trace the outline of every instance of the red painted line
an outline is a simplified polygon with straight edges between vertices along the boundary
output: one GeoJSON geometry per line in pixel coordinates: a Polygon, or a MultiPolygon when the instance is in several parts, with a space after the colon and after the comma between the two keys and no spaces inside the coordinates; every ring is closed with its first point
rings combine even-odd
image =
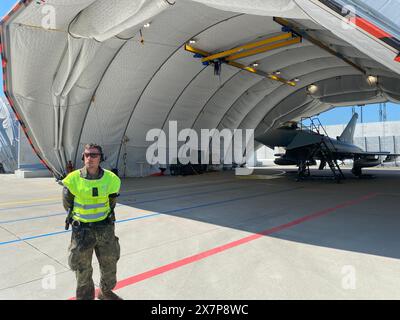
{"type": "Polygon", "coordinates": [[[355,23],[356,25],[364,30],[370,34],[378,38],[383,38],[387,37],[388,38],[392,38],[392,35],[391,35],[378,27],[370,22],[362,18],[357,16],[357,17],[351,19],[351,22],[355,23]]]}
{"type": "MultiPolygon", "coordinates": [[[[235,241],[217,247],[179,260],[163,266],[159,267],[125,279],[118,282],[113,290],[117,290],[153,277],[203,259],[241,245],[258,239],[266,235],[272,234],[308,221],[315,219],[333,212],[339,209],[351,206],[370,199],[378,195],[378,193],[373,193],[356,199],[342,203],[334,207],[328,208],[300,218],[279,226],[268,229],[256,234],[251,235],[235,241]]],[[[77,298],[73,297],[67,300],[74,300],[77,298]]],[[[97,296],[99,289],[95,291],[97,296]]]]}
{"type": "Polygon", "coordinates": [[[10,17],[11,16],[7,15],[2,19],[2,23],[4,23],[8,21],[10,17]]]}
{"type": "Polygon", "coordinates": [[[21,6],[21,3],[20,2],[16,4],[12,10],[12,13],[14,13],[18,11],[21,6]]]}

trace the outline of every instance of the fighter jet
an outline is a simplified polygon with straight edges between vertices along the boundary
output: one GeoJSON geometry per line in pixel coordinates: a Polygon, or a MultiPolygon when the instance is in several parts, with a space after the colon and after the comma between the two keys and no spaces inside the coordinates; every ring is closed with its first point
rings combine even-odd
{"type": "Polygon", "coordinates": [[[280,165],[298,165],[298,178],[310,176],[309,165],[317,165],[316,160],[320,160],[319,170],[323,170],[328,163],[335,179],[339,181],[344,178],[343,173],[339,166],[337,161],[343,161],[347,159],[353,160],[353,167],[351,171],[355,176],[362,177],[362,168],[377,166],[383,162],[389,162],[393,161],[400,155],[387,152],[367,152],[353,144],[353,140],[358,114],[355,113],[341,135],[335,139],[328,137],[318,119],[310,119],[311,125],[308,127],[300,128],[296,122],[290,122],[279,128],[267,132],[255,138],[255,140],[273,149],[275,147],[283,147],[286,153],[280,154],[276,154],[275,164],[280,165]]]}

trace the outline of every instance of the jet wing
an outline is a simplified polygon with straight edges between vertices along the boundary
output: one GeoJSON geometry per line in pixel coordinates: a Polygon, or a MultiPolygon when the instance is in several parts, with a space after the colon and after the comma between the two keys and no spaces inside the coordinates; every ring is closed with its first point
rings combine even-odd
{"type": "Polygon", "coordinates": [[[389,152],[362,152],[358,153],[354,153],[354,154],[364,156],[382,156],[386,156],[385,160],[382,161],[384,162],[392,162],[396,160],[396,158],[400,157],[400,154],[393,154],[389,152]]]}
{"type": "Polygon", "coordinates": [[[390,152],[381,152],[377,151],[379,152],[357,152],[359,153],[355,152],[354,154],[360,155],[371,156],[385,156],[390,155],[390,152]]]}
{"type": "Polygon", "coordinates": [[[391,154],[387,155],[387,156],[383,162],[391,162],[395,161],[399,156],[400,158],[400,154],[391,154]]]}

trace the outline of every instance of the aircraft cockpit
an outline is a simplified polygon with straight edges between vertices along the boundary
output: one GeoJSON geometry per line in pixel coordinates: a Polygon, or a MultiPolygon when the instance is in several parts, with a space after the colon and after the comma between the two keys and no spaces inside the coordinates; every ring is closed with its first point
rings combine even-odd
{"type": "Polygon", "coordinates": [[[283,123],[280,128],[281,129],[289,129],[294,130],[299,129],[299,127],[298,122],[294,121],[288,121],[284,123],[283,123]]]}

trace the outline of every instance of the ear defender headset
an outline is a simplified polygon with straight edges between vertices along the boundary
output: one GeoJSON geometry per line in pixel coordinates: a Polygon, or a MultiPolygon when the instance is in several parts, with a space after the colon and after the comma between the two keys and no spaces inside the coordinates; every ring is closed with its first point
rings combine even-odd
{"type": "MultiPolygon", "coordinates": [[[[105,158],[101,147],[99,146],[94,147],[97,148],[100,153],[100,162],[106,161],[105,160],[105,158]]],[[[83,151],[81,160],[84,161],[84,153],[83,151]]]]}

